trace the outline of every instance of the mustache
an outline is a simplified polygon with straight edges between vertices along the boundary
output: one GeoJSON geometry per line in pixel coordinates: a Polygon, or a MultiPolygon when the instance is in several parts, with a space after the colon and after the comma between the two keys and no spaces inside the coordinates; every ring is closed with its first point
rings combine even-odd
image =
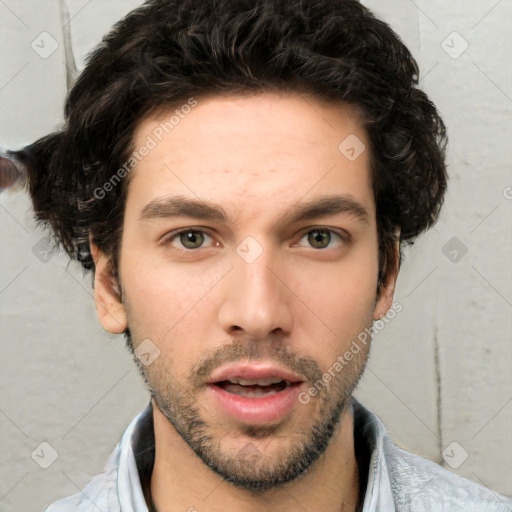
{"type": "Polygon", "coordinates": [[[305,381],[316,382],[322,378],[322,372],[319,366],[312,358],[302,357],[289,351],[282,340],[274,342],[270,337],[268,341],[253,341],[233,340],[229,343],[216,348],[202,356],[193,367],[190,372],[190,377],[194,383],[199,386],[203,384],[205,379],[209,377],[214,370],[227,363],[240,362],[271,362],[296,373],[305,381]]]}

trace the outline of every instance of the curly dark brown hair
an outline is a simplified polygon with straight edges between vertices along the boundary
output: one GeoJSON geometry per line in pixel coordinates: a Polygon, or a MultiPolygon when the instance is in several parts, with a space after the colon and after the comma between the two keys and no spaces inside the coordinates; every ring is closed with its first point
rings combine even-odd
{"type": "Polygon", "coordinates": [[[446,129],[434,105],[418,87],[418,66],[409,51],[390,27],[355,0],[151,0],[119,21],[88,58],[86,67],[69,93],[65,109],[65,122],[62,129],[10,155],[24,166],[37,220],[51,227],[56,239],[73,259],[78,259],[85,269],[94,269],[88,237],[110,257],[114,271],[117,265],[128,178],[99,198],[95,191],[104,186],[125,163],[133,150],[134,129],[143,117],[158,110],[182,105],[190,99],[213,94],[247,94],[269,91],[279,91],[311,94],[322,100],[353,105],[361,114],[371,142],[371,171],[377,215],[381,279],[391,258],[395,261],[396,234],[399,229],[401,244],[409,243],[435,223],[442,203],[447,181],[445,161],[446,129]]]}

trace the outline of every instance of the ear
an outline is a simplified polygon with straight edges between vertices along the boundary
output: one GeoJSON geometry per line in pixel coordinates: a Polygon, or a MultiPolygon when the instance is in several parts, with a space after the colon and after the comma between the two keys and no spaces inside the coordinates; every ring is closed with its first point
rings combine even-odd
{"type": "Polygon", "coordinates": [[[128,326],[125,308],[122,302],[121,295],[117,281],[114,275],[110,260],[98,247],[94,245],[90,238],[90,244],[91,254],[95,265],[94,288],[94,297],[99,319],[102,326],[106,331],[116,334],[120,334],[125,332],[128,326]]]}
{"type": "Polygon", "coordinates": [[[379,294],[373,314],[373,319],[378,320],[384,317],[392,306],[397,277],[398,275],[400,263],[400,250],[399,235],[394,245],[393,254],[386,258],[385,272],[380,285],[379,294]]]}

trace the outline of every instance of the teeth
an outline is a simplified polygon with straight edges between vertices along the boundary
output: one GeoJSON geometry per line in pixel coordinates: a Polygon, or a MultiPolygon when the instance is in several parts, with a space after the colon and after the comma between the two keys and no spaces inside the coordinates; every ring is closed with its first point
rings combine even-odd
{"type": "MultiPolygon", "coordinates": [[[[239,384],[243,386],[251,386],[255,385],[264,386],[269,386],[269,385],[281,383],[283,379],[275,377],[276,378],[258,379],[254,380],[237,378],[232,378],[228,381],[234,384],[239,384]]],[[[286,384],[290,384],[289,381],[285,381],[286,384]]]]}
{"type": "Polygon", "coordinates": [[[233,394],[250,398],[250,397],[269,396],[276,394],[279,391],[273,390],[265,390],[261,388],[250,388],[246,389],[236,385],[229,385],[225,387],[225,391],[227,391],[233,394]]]}

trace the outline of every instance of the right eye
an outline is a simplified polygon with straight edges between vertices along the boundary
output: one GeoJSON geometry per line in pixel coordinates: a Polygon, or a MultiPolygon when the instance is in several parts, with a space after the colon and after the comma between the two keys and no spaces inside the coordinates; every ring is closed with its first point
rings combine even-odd
{"type": "Polygon", "coordinates": [[[190,228],[186,229],[176,230],[167,234],[162,241],[162,245],[172,245],[180,250],[190,251],[208,247],[215,245],[212,237],[203,230],[190,228]]]}

